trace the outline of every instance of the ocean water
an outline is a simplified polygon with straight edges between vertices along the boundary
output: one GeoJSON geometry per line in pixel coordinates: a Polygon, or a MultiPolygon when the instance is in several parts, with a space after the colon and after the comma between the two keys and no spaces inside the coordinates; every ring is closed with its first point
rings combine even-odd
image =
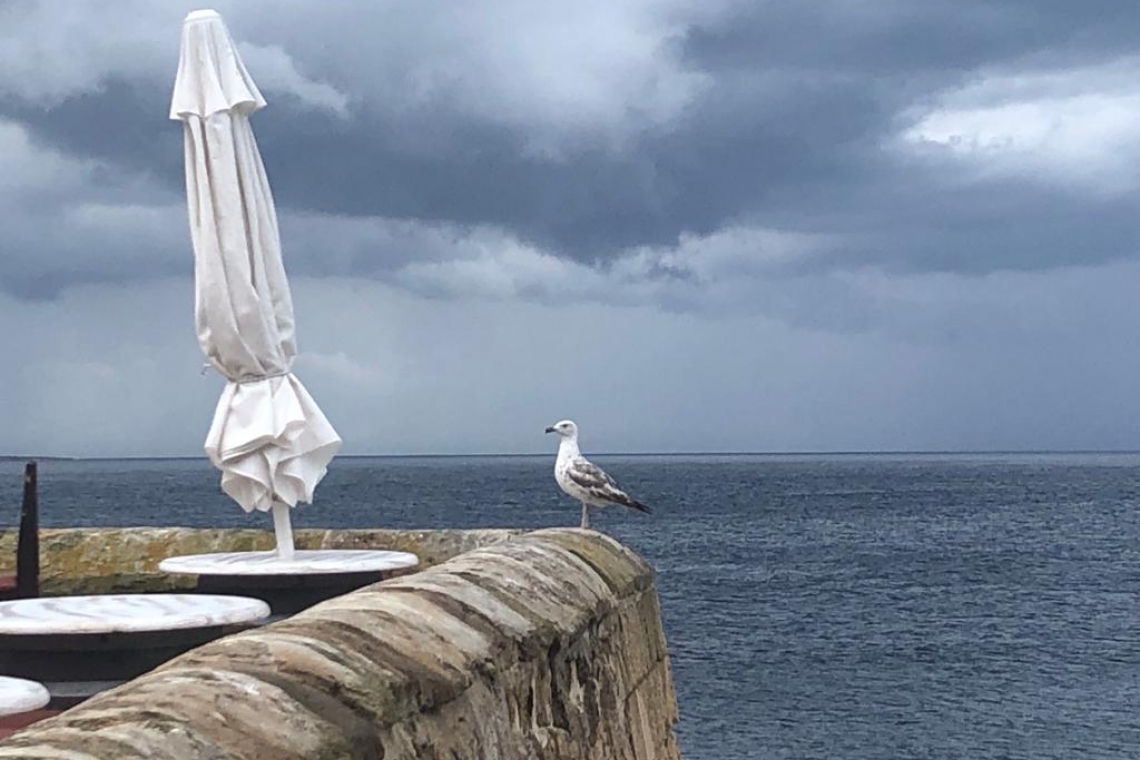
{"type": "MultiPolygon", "coordinates": [[[[687,760],[979,758],[1140,758],[1140,454],[1054,455],[598,456],[593,458],[657,510],[651,516],[615,510],[595,514],[594,525],[643,553],[659,571],[659,587],[682,716],[677,732],[687,760]]],[[[552,483],[553,454],[544,457],[338,458],[312,506],[299,509],[296,525],[338,527],[538,527],[577,524],[579,510],[552,483]]],[[[218,492],[216,474],[204,460],[41,462],[41,519],[46,526],[128,524],[269,527],[267,516],[246,516],[218,492]]],[[[18,520],[20,464],[0,462],[0,523],[18,520]]]]}

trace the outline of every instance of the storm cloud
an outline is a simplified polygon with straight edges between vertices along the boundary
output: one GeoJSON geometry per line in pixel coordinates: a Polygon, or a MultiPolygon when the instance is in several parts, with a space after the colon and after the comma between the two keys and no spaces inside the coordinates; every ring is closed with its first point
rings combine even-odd
{"type": "MultiPolygon", "coordinates": [[[[528,2],[265,2],[217,2],[270,104],[253,122],[281,213],[286,262],[297,288],[303,367],[346,422],[348,451],[531,450],[530,430],[572,413],[593,420],[610,449],[1133,447],[1136,316],[1136,165],[1140,152],[1140,8],[1107,0],[975,0],[914,3],[907,0],[528,2]],[[368,317],[356,338],[331,315],[368,317]],[[479,425],[457,424],[465,409],[478,409],[479,425]]],[[[22,360],[0,371],[9,420],[0,448],[102,453],[193,452],[215,387],[190,376],[197,360],[188,313],[191,258],[185,217],[180,126],[166,117],[185,2],[19,2],[0,3],[0,307],[8,355],[22,360]],[[44,412],[59,388],[30,380],[45,374],[73,388],[75,362],[111,386],[129,376],[152,405],[44,412]],[[150,419],[167,396],[185,400],[184,431],[150,419]],[[145,330],[132,333],[129,302],[152,316],[145,330]]]]}

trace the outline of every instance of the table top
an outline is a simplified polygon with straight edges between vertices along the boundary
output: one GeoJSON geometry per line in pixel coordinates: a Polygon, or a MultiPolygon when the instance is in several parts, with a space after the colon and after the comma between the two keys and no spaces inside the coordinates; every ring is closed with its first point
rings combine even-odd
{"type": "Polygon", "coordinates": [[[50,694],[44,685],[34,681],[0,675],[0,716],[5,716],[17,714],[39,709],[47,705],[50,700],[50,694]]]}
{"type": "Polygon", "coordinates": [[[160,562],[159,569],[169,573],[230,576],[287,576],[378,572],[417,566],[419,558],[412,553],[384,550],[297,550],[292,559],[282,560],[275,551],[255,552],[236,552],[190,555],[169,558],[160,562]]]}
{"type": "Polygon", "coordinates": [[[46,635],[158,631],[198,628],[255,622],[270,616],[270,607],[261,600],[237,596],[197,594],[120,594],[113,595],[50,597],[0,602],[0,635],[46,635]]]}

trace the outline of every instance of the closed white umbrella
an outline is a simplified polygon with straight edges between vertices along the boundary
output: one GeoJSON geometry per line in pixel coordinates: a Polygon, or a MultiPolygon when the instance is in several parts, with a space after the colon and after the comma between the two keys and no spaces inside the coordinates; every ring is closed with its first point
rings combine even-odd
{"type": "Polygon", "coordinates": [[[267,104],[243,64],[220,15],[210,9],[190,13],[183,22],[181,50],[170,115],[184,123],[186,181],[190,228],[195,256],[197,341],[208,360],[228,381],[220,399],[205,444],[206,454],[222,472],[221,487],[246,510],[273,511],[279,555],[288,559],[293,553],[289,508],[312,501],[314,490],[342,441],[300,381],[290,372],[296,353],[293,308],[283,263],[274,201],[248,117],[267,104]]]}

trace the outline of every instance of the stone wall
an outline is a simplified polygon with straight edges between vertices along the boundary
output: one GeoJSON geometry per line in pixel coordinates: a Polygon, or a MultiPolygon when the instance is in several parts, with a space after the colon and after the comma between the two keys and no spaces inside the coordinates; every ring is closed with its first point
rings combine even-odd
{"type": "Polygon", "coordinates": [[[677,712],[652,570],[641,558],[611,539],[589,530],[559,529],[536,532],[466,553],[426,571],[387,581],[320,604],[287,620],[215,641],[61,715],[36,724],[0,744],[0,758],[58,758],[62,760],[198,760],[206,758],[305,760],[344,758],[379,760],[674,760],[680,758],[673,730],[677,712]]]}
{"type": "MultiPolygon", "coordinates": [[[[41,590],[44,595],[156,591],[169,591],[194,587],[196,580],[193,576],[168,575],[157,570],[158,563],[167,557],[187,554],[273,549],[274,540],[272,532],[250,529],[130,528],[51,529],[41,530],[41,590]]],[[[523,533],[519,530],[309,530],[296,531],[295,544],[302,549],[328,548],[343,549],[377,548],[411,552],[420,557],[422,570],[472,549],[508,540],[523,533]]],[[[17,529],[0,530],[0,574],[14,572],[17,529]]]]}

